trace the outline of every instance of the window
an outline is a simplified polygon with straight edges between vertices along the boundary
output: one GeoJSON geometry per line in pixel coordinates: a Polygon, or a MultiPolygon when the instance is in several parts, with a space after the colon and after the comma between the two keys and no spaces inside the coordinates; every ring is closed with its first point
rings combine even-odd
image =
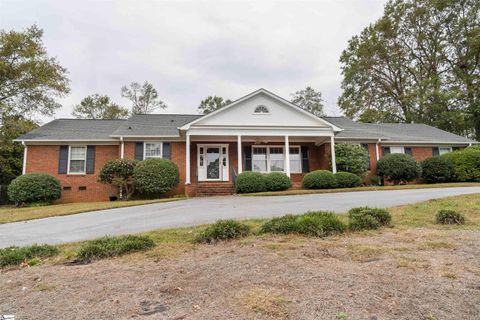
{"type": "Polygon", "coordinates": [[[404,147],[398,146],[391,146],[390,149],[390,153],[405,153],[404,151],[404,147]]]}
{"type": "Polygon", "coordinates": [[[290,152],[290,169],[291,173],[301,173],[302,171],[302,156],[300,151],[300,147],[290,147],[289,154],[290,152]]]}
{"type": "MultiPolygon", "coordinates": [[[[284,147],[274,146],[253,146],[252,155],[252,171],[261,172],[285,172],[285,158],[284,147]]],[[[299,146],[290,147],[290,173],[302,173],[302,158],[300,148],[299,146]]]]}
{"type": "Polygon", "coordinates": [[[253,147],[252,163],[252,167],[253,171],[260,172],[267,172],[267,148],[265,147],[253,147]]]}
{"type": "Polygon", "coordinates": [[[86,170],[86,154],[87,148],[84,146],[79,147],[77,146],[70,146],[69,148],[69,152],[68,173],[71,174],[84,174],[86,170]]]}
{"type": "Polygon", "coordinates": [[[161,158],[162,156],[162,152],[163,146],[162,142],[145,142],[144,145],[144,159],[153,158],[161,158]]]}
{"type": "Polygon", "coordinates": [[[263,105],[260,105],[255,108],[254,113],[259,114],[268,114],[269,112],[269,111],[267,107],[263,105]]]}
{"type": "Polygon", "coordinates": [[[441,155],[452,152],[452,147],[439,147],[439,155],[441,155]]]}
{"type": "Polygon", "coordinates": [[[270,172],[273,172],[278,171],[283,172],[285,168],[284,167],[284,162],[285,158],[282,147],[270,147],[269,150],[270,170],[270,172]]]}

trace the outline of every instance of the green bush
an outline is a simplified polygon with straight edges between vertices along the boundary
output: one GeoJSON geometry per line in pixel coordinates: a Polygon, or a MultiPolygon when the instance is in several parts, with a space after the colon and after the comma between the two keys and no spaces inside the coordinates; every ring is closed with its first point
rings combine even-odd
{"type": "Polygon", "coordinates": [[[380,224],[374,217],[367,215],[363,215],[361,216],[357,216],[353,219],[349,219],[348,228],[353,231],[367,230],[371,230],[380,228],[380,224]]]}
{"type": "Polygon", "coordinates": [[[18,265],[24,262],[28,263],[32,260],[38,261],[38,259],[50,257],[55,256],[59,254],[59,250],[57,247],[49,245],[36,245],[22,247],[11,247],[0,249],[0,267],[2,267],[14,265],[18,265]]]}
{"type": "Polygon", "coordinates": [[[236,193],[248,193],[261,192],[266,191],[265,178],[264,180],[263,174],[258,172],[247,171],[238,175],[236,183],[236,193]]]}
{"type": "Polygon", "coordinates": [[[202,232],[196,237],[195,241],[199,243],[214,243],[219,241],[235,239],[247,236],[250,231],[250,227],[243,223],[233,220],[220,220],[215,223],[209,226],[202,232]]]}
{"type": "Polygon", "coordinates": [[[301,215],[287,215],[271,219],[262,225],[260,231],[263,233],[273,233],[288,234],[293,233],[302,234],[310,236],[322,237],[345,232],[346,226],[334,212],[312,211],[301,215]]]}
{"type": "Polygon", "coordinates": [[[76,258],[77,261],[87,263],[94,260],[122,255],[133,252],[145,250],[155,246],[154,240],[147,236],[125,235],[127,236],[115,236],[117,237],[109,236],[104,237],[95,240],[87,241],[82,245],[77,253],[76,258]]]}
{"type": "Polygon", "coordinates": [[[55,177],[42,173],[29,173],[18,177],[12,181],[8,188],[8,195],[10,200],[18,204],[47,203],[51,203],[61,197],[61,186],[59,181],[55,177]]]}
{"type": "Polygon", "coordinates": [[[358,187],[362,185],[362,179],[357,175],[352,173],[346,172],[338,172],[334,174],[335,178],[336,186],[338,188],[345,188],[358,187]]]}
{"type": "Polygon", "coordinates": [[[163,194],[169,191],[179,183],[179,172],[177,166],[171,161],[164,159],[148,159],[138,162],[134,169],[134,181],[136,189],[142,194],[147,195],[154,196],[163,194]]]}
{"type": "Polygon", "coordinates": [[[368,152],[365,148],[358,144],[348,143],[340,143],[335,145],[335,149],[336,165],[338,170],[355,174],[361,176],[367,172],[368,168],[369,157],[368,152]]]}
{"type": "Polygon", "coordinates": [[[480,148],[476,147],[469,147],[463,150],[445,154],[440,157],[450,159],[453,163],[453,175],[455,181],[464,182],[480,182],[480,148]]]}
{"type": "Polygon", "coordinates": [[[394,184],[398,184],[401,182],[407,182],[412,181],[419,177],[421,171],[421,167],[413,157],[407,154],[395,153],[397,154],[388,154],[379,160],[377,164],[377,174],[385,179],[394,183],[394,184]]]}
{"type": "Polygon", "coordinates": [[[430,183],[441,183],[451,181],[453,177],[453,173],[454,169],[453,162],[450,158],[437,156],[433,156],[435,157],[430,157],[421,162],[422,172],[422,178],[425,182],[430,183]]]}
{"type": "Polygon", "coordinates": [[[390,214],[387,210],[379,208],[361,207],[357,207],[349,210],[348,214],[349,222],[349,228],[352,230],[377,229],[381,226],[386,226],[390,225],[392,218],[390,214]]]}
{"type": "Polygon", "coordinates": [[[102,168],[99,173],[98,181],[105,184],[111,184],[119,188],[120,194],[122,199],[129,199],[134,192],[134,183],[133,179],[134,169],[137,163],[137,160],[125,159],[114,159],[106,162],[102,168]]]}
{"type": "Polygon", "coordinates": [[[465,219],[464,215],[454,210],[453,210],[444,209],[439,211],[436,215],[436,223],[439,224],[463,224],[465,223],[465,219]]]}
{"type": "Polygon", "coordinates": [[[302,181],[302,187],[308,189],[324,189],[335,188],[336,186],[335,176],[332,172],[325,170],[317,170],[306,174],[302,181]]]}
{"type": "Polygon", "coordinates": [[[266,191],[277,191],[286,190],[292,187],[292,183],[290,179],[286,174],[279,172],[273,172],[271,173],[265,174],[263,177],[266,191]]]}

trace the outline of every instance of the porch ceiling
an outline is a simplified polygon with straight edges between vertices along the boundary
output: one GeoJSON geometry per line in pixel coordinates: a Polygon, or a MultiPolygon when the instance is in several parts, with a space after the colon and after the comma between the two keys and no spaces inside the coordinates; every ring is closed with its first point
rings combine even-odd
{"type": "MultiPolygon", "coordinates": [[[[285,139],[283,136],[242,136],[240,141],[257,144],[274,143],[284,143],[285,139]]],[[[191,135],[190,138],[191,142],[237,142],[237,136],[229,135],[231,136],[211,136],[195,135],[191,135]]],[[[293,137],[289,137],[290,143],[299,143],[304,142],[310,143],[321,144],[326,142],[330,140],[330,136],[297,136],[293,137]]]]}

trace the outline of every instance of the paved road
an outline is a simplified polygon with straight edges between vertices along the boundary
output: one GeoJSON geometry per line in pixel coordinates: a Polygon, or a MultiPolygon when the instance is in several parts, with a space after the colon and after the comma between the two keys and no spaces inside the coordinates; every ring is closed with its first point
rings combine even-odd
{"type": "Polygon", "coordinates": [[[264,218],[291,213],[297,214],[310,210],[330,210],[342,213],[353,207],[359,206],[388,207],[423,201],[431,199],[464,194],[480,193],[480,187],[457,187],[451,188],[352,192],[341,193],[267,197],[248,197],[234,196],[207,198],[195,198],[179,201],[124,208],[119,208],[60,217],[54,217],[0,225],[0,248],[15,245],[21,246],[36,243],[45,243],[54,244],[95,238],[106,235],[113,235],[133,233],[163,228],[187,226],[209,223],[219,219],[230,218],[240,219],[255,218],[264,218]]]}

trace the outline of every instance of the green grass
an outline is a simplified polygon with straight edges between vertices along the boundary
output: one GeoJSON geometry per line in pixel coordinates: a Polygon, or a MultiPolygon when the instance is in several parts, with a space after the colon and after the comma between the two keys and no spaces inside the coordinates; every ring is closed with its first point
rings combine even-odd
{"type": "Polygon", "coordinates": [[[38,264],[40,258],[45,258],[55,256],[59,254],[59,250],[57,247],[49,245],[31,245],[33,246],[17,247],[11,247],[0,249],[0,267],[4,267],[8,266],[19,265],[25,262],[30,265],[34,265],[38,264]]]}
{"type": "Polygon", "coordinates": [[[178,197],[174,198],[170,198],[150,200],[141,200],[102,202],[93,202],[71,203],[42,206],[22,207],[20,208],[12,206],[0,206],[0,224],[37,219],[55,216],[71,215],[86,212],[98,210],[103,210],[115,208],[135,206],[156,203],[183,200],[183,197],[178,197]]]}
{"type": "Polygon", "coordinates": [[[456,187],[461,187],[480,186],[480,183],[441,183],[439,184],[417,184],[401,185],[393,186],[395,185],[385,186],[371,186],[348,188],[326,189],[291,189],[283,191],[266,192],[262,192],[246,194],[242,194],[242,196],[273,196],[296,195],[308,194],[329,193],[348,192],[369,191],[392,190],[415,189],[435,188],[456,187]]]}

